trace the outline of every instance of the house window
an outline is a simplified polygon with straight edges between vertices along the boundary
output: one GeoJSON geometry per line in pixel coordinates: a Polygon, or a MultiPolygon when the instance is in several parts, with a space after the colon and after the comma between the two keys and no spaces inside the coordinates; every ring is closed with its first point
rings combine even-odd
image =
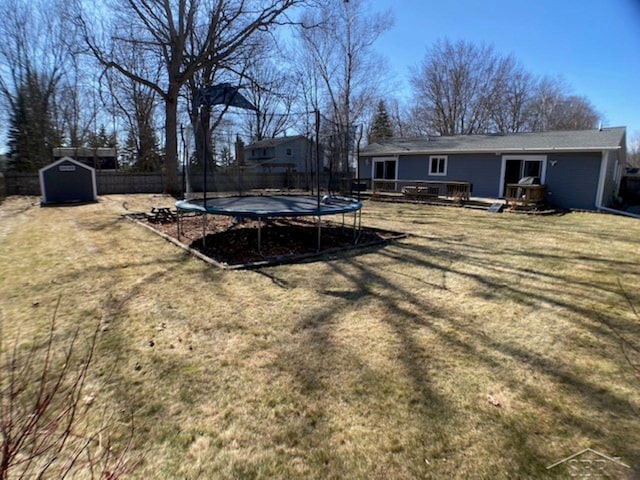
{"type": "Polygon", "coordinates": [[[447,172],[447,156],[431,156],[429,160],[429,175],[438,176],[446,176],[447,172]]]}
{"type": "Polygon", "coordinates": [[[291,148],[287,148],[286,151],[286,155],[288,156],[292,156],[292,150],[291,148]]]}

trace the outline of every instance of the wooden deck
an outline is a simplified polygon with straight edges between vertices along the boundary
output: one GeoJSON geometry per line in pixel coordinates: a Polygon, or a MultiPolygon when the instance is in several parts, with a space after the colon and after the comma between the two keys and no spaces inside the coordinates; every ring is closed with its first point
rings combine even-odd
{"type": "Polygon", "coordinates": [[[440,197],[461,202],[469,201],[472,187],[471,182],[457,181],[437,181],[415,180],[373,180],[373,195],[379,194],[385,192],[400,192],[406,199],[422,200],[435,199],[440,197]]]}
{"type": "Polygon", "coordinates": [[[507,205],[514,207],[535,208],[540,206],[546,202],[546,185],[531,185],[509,184],[506,186],[505,197],[507,205]]]}

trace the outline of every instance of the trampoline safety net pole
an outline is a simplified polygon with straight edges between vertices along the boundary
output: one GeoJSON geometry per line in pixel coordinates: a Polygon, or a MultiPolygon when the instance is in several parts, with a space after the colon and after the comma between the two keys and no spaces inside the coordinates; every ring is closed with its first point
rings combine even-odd
{"type": "Polygon", "coordinates": [[[198,108],[200,120],[200,125],[202,140],[202,146],[203,168],[203,204],[206,211],[207,204],[207,188],[208,190],[207,179],[208,172],[207,163],[208,163],[207,158],[208,154],[207,149],[207,137],[205,134],[205,126],[204,117],[202,111],[202,104],[198,108]]]}
{"type": "Polygon", "coordinates": [[[321,203],[320,184],[320,149],[319,145],[320,123],[320,111],[316,109],[315,114],[315,127],[316,143],[315,147],[316,153],[316,165],[317,199],[317,203],[318,215],[320,212],[321,203]]]}
{"type": "Polygon", "coordinates": [[[317,205],[318,221],[317,244],[317,253],[319,253],[321,248],[321,204],[320,181],[320,149],[319,145],[320,123],[320,112],[318,108],[315,112],[315,117],[316,149],[316,155],[317,193],[317,205]]]}

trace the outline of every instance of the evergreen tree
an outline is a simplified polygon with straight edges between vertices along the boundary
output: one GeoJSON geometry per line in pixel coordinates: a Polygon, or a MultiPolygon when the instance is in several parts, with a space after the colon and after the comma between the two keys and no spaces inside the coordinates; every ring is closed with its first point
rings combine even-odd
{"type": "Polygon", "coordinates": [[[148,122],[141,121],[135,126],[130,126],[125,144],[122,153],[123,160],[126,165],[137,171],[150,172],[159,171],[161,167],[161,153],[158,146],[158,142],[156,132],[148,122]]]}
{"type": "Polygon", "coordinates": [[[393,137],[394,133],[390,118],[388,114],[385,102],[381,99],[378,104],[375,116],[368,137],[368,143],[374,143],[389,138],[393,137]]]}
{"type": "Polygon", "coordinates": [[[227,167],[232,166],[235,162],[235,161],[234,157],[229,147],[225,145],[222,149],[220,156],[220,160],[221,164],[223,167],[227,167]]]}
{"type": "Polygon", "coordinates": [[[116,148],[117,146],[116,136],[115,132],[108,134],[105,125],[101,125],[98,133],[90,133],[87,145],[90,149],[105,148],[116,148]]]}
{"type": "Polygon", "coordinates": [[[152,125],[147,122],[144,122],[139,125],[139,137],[138,156],[136,164],[136,169],[140,171],[159,171],[161,164],[161,156],[159,151],[157,135],[152,125]]]}
{"type": "Polygon", "coordinates": [[[30,73],[20,87],[12,104],[8,138],[8,166],[13,171],[34,172],[52,161],[53,148],[59,146],[61,142],[61,135],[54,127],[51,114],[51,98],[47,91],[45,84],[38,74],[30,73]]]}

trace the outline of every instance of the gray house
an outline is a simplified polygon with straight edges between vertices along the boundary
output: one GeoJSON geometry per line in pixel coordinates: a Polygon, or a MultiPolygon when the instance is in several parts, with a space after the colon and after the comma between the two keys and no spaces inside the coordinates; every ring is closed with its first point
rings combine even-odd
{"type": "Polygon", "coordinates": [[[311,165],[312,153],[312,141],[303,135],[296,136],[281,137],[263,140],[246,146],[244,150],[245,166],[252,166],[263,171],[274,172],[304,172],[314,170],[311,165]]]}
{"type": "Polygon", "coordinates": [[[418,180],[440,182],[471,182],[473,197],[504,198],[508,185],[517,183],[524,177],[536,177],[545,188],[546,202],[558,208],[593,209],[609,206],[618,193],[626,157],[626,128],[618,127],[590,130],[478,135],[405,139],[391,139],[364,147],[360,153],[358,177],[364,179],[373,179],[374,183],[383,183],[398,191],[405,185],[418,180]]]}

